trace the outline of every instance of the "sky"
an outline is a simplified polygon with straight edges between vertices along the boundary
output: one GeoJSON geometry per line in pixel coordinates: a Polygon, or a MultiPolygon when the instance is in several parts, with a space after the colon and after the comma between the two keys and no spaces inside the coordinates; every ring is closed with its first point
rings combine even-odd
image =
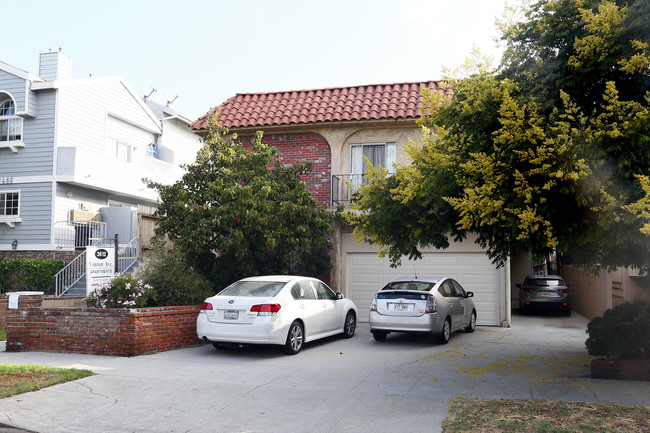
{"type": "Polygon", "coordinates": [[[72,60],[72,79],[122,74],[138,95],[156,89],[150,98],[163,104],[177,96],[171,107],[193,121],[238,93],[266,92],[433,80],[441,79],[443,67],[454,68],[463,63],[475,46],[498,61],[501,52],[495,41],[498,34],[495,21],[504,12],[505,0],[157,0],[113,0],[107,1],[75,0],[3,2],[2,15],[11,18],[3,21],[5,42],[0,50],[0,61],[38,75],[38,54],[61,48],[72,60]]]}

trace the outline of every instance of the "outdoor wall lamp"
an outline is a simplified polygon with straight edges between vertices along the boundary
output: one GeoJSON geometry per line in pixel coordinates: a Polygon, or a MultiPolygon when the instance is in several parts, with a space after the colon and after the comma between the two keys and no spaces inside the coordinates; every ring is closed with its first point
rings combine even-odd
{"type": "Polygon", "coordinates": [[[16,250],[17,249],[18,241],[15,239],[14,239],[11,244],[13,250],[16,250]]]}

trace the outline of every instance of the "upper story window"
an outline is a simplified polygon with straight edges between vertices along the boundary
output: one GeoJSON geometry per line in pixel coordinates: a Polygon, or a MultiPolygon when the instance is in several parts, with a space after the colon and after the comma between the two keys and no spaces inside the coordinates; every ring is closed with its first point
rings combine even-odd
{"type": "Polygon", "coordinates": [[[0,192],[0,223],[5,223],[12,227],[13,227],[13,223],[22,221],[19,217],[19,199],[20,193],[17,191],[10,192],[0,192]]]}
{"type": "Polygon", "coordinates": [[[396,161],[396,143],[387,142],[385,143],[363,143],[350,145],[351,153],[351,174],[365,174],[367,171],[367,166],[363,157],[367,158],[374,167],[382,166],[390,172],[394,170],[393,166],[396,161]]]}
{"type": "Polygon", "coordinates": [[[350,147],[351,154],[350,158],[351,166],[351,181],[356,188],[366,182],[365,176],[368,168],[364,158],[365,158],[371,163],[373,167],[383,167],[392,173],[394,170],[394,165],[396,161],[396,144],[393,142],[387,142],[383,143],[367,143],[351,144],[350,147]]]}
{"type": "Polygon", "coordinates": [[[8,142],[18,142],[22,140],[23,119],[15,114],[15,105],[12,99],[11,99],[6,95],[0,95],[0,147],[11,147],[8,142]],[[2,146],[4,144],[7,146],[2,146]]]}
{"type": "Polygon", "coordinates": [[[0,216],[19,215],[19,192],[4,192],[0,194],[0,216]]]}
{"type": "Polygon", "coordinates": [[[127,143],[120,141],[116,139],[109,138],[107,141],[107,146],[106,151],[108,156],[112,156],[118,160],[129,163],[132,162],[132,156],[133,150],[132,146],[127,143]]]}

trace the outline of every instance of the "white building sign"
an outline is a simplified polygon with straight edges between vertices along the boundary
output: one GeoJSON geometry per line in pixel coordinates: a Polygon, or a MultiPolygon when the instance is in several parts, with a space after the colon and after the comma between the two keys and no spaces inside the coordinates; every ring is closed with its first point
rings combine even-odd
{"type": "Polygon", "coordinates": [[[114,275],[115,271],[115,255],[114,247],[104,247],[88,246],[86,249],[86,266],[87,274],[86,294],[88,295],[94,290],[98,288],[103,284],[110,282],[114,275]]]}

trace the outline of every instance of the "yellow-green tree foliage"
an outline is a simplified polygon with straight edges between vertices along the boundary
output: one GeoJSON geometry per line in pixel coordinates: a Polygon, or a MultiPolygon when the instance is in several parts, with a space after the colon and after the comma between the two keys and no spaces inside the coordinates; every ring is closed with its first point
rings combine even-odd
{"type": "Polygon", "coordinates": [[[500,266],[513,251],[530,251],[538,257],[557,251],[574,264],[586,266],[647,266],[650,249],[650,239],[638,233],[650,217],[649,202],[637,176],[650,176],[650,75],[648,47],[650,40],[650,1],[540,1],[525,11],[525,20],[502,25],[506,54],[498,71],[489,72],[480,61],[465,70],[465,78],[449,77],[446,82],[453,87],[453,98],[423,88],[422,140],[406,149],[411,165],[397,168],[395,177],[378,176],[361,189],[361,198],[354,206],[358,212],[347,214],[357,238],[381,245],[394,263],[403,255],[418,257],[421,246],[448,247],[447,235],[461,238],[471,231],[495,262],[500,266]]]}

